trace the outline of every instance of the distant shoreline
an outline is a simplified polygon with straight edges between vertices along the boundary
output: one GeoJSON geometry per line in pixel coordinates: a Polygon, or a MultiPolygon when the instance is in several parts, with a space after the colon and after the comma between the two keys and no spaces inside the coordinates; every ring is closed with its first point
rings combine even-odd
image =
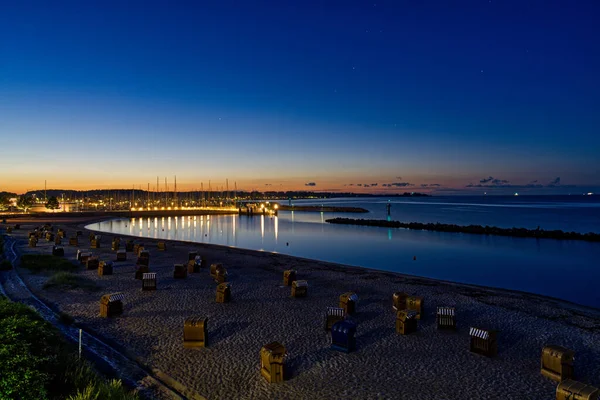
{"type": "Polygon", "coordinates": [[[328,219],[325,222],[337,224],[395,228],[402,228],[416,230],[423,230],[443,232],[462,233],[514,237],[544,239],[569,240],[577,240],[593,242],[600,242],[600,234],[591,232],[587,233],[567,232],[560,230],[544,230],[539,228],[534,230],[523,228],[502,228],[490,226],[472,225],[463,225],[432,223],[424,223],[412,222],[406,223],[398,221],[393,221],[366,219],[338,218],[328,219]]]}

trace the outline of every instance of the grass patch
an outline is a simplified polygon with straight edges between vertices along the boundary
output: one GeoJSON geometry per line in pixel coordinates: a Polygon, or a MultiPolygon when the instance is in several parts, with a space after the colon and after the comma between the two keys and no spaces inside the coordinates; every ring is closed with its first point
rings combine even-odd
{"type": "Polygon", "coordinates": [[[84,289],[93,290],[98,289],[98,286],[91,280],[87,278],[79,276],[69,272],[62,271],[56,273],[52,276],[44,283],[43,288],[47,289],[50,288],[55,288],[57,287],[69,289],[81,288],[84,289]]]}
{"type": "Polygon", "coordinates": [[[78,266],[67,260],[61,257],[49,255],[32,255],[30,254],[21,256],[21,267],[28,269],[34,273],[39,273],[43,271],[72,271],[77,270],[78,266]]]}
{"type": "Polygon", "coordinates": [[[33,309],[18,303],[12,303],[0,295],[0,361],[0,399],[44,400],[65,399],[80,400],[105,399],[138,400],[137,394],[130,392],[117,380],[107,381],[98,375],[88,362],[77,360],[77,345],[66,342],[58,330],[39,316],[33,309]]]}

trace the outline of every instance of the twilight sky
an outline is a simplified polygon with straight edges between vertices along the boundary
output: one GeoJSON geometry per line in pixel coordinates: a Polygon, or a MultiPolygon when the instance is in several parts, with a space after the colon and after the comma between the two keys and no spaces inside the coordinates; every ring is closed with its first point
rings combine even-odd
{"type": "Polygon", "coordinates": [[[316,1],[59,1],[5,1],[0,7],[0,190],[21,192],[44,187],[70,189],[155,187],[157,176],[177,179],[180,190],[200,188],[200,182],[224,185],[226,177],[240,189],[273,190],[302,189],[386,192],[425,191],[436,193],[578,193],[600,189],[600,1],[465,0],[385,1],[320,0],[316,1]]]}

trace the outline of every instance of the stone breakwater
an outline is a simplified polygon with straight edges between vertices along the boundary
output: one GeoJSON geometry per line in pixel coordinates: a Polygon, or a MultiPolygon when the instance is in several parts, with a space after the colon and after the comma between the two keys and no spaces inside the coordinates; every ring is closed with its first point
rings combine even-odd
{"type": "Polygon", "coordinates": [[[405,222],[395,221],[342,218],[326,219],[326,222],[334,224],[354,225],[380,227],[393,228],[403,228],[415,230],[423,230],[443,232],[466,233],[475,234],[545,239],[570,240],[578,240],[594,242],[600,242],[600,234],[591,232],[589,233],[567,232],[560,230],[528,229],[524,228],[502,228],[489,226],[475,225],[463,225],[432,223],[405,222]]]}

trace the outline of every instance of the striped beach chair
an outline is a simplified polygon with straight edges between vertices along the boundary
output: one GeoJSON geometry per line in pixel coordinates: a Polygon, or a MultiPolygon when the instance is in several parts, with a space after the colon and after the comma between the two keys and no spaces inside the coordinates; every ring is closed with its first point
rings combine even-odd
{"type": "Polygon", "coordinates": [[[123,302],[124,297],[125,297],[123,293],[115,293],[111,294],[107,294],[103,296],[100,301],[100,316],[106,318],[115,316],[123,313],[123,302]]]}
{"type": "Polygon", "coordinates": [[[325,318],[324,329],[329,332],[331,332],[331,329],[334,324],[345,319],[347,314],[343,308],[335,307],[327,307],[325,318]]]}
{"type": "Polygon", "coordinates": [[[490,330],[473,327],[470,327],[469,333],[470,337],[470,351],[479,354],[489,357],[494,357],[497,353],[497,336],[495,330],[490,330]]]}
{"type": "Polygon", "coordinates": [[[437,307],[436,317],[437,325],[437,329],[456,329],[455,311],[455,307],[437,307]]]}
{"type": "Polygon", "coordinates": [[[147,273],[143,273],[142,280],[142,290],[145,291],[156,290],[157,286],[156,273],[149,272],[147,273]]]}

